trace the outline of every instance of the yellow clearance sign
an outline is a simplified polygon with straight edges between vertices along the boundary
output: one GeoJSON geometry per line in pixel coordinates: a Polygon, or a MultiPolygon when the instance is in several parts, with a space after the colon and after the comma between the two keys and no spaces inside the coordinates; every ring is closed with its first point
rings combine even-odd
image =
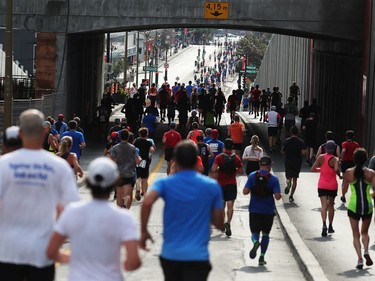
{"type": "Polygon", "coordinates": [[[205,2],[204,11],[204,18],[207,19],[228,19],[229,9],[229,3],[227,2],[205,2]]]}

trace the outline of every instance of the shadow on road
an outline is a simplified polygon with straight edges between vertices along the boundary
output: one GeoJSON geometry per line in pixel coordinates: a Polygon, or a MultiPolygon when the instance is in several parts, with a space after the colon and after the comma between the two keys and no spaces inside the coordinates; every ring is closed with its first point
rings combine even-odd
{"type": "Polygon", "coordinates": [[[270,272],[272,271],[268,270],[266,266],[244,266],[244,267],[236,269],[233,269],[233,271],[242,271],[248,273],[265,273],[270,272]]]}
{"type": "Polygon", "coordinates": [[[338,276],[342,276],[346,278],[358,278],[366,276],[373,276],[373,274],[369,273],[368,270],[370,268],[366,268],[361,270],[354,269],[342,272],[337,274],[338,276]]]}

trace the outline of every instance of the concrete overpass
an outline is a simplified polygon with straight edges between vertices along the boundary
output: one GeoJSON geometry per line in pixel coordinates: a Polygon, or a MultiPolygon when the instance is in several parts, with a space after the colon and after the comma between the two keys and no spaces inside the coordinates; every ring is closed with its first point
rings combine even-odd
{"type": "MultiPolygon", "coordinates": [[[[42,32],[58,32],[69,33],[92,32],[109,32],[147,28],[151,29],[171,27],[196,27],[229,28],[245,30],[253,30],[290,35],[315,38],[320,37],[353,40],[363,40],[363,23],[364,1],[342,0],[261,0],[247,0],[225,1],[215,0],[223,5],[214,7],[212,1],[192,0],[89,0],[14,0],[14,27],[42,32]],[[215,12],[219,13],[224,12],[226,16],[223,20],[221,15],[213,16],[215,12]],[[205,11],[211,11],[211,19],[207,18],[205,11]]],[[[6,0],[0,0],[0,27],[5,25],[6,0]]]]}

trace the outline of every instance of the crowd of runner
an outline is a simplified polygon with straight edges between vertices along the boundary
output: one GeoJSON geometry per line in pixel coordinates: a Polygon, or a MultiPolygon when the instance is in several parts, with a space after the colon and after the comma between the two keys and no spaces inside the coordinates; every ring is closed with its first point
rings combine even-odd
{"type": "MultiPolygon", "coordinates": [[[[252,246],[248,257],[255,259],[260,248],[258,265],[266,265],[265,257],[275,214],[275,200],[280,200],[282,192],[278,178],[271,173],[272,163],[270,155],[279,149],[285,156],[286,185],[284,192],[289,195],[289,202],[293,204],[299,176],[304,160],[313,172],[319,172],[318,192],[321,204],[322,236],[334,233],[334,199],[341,192],[341,202],[346,203],[346,194],[350,188],[351,194],[347,204],[349,220],[353,231],[353,242],[358,258],[356,268],[373,265],[369,252],[369,229],[373,211],[372,189],[375,183],[375,158],[372,158],[367,169],[367,152],[354,140],[355,134],[350,129],[346,133],[346,140],[339,145],[335,143],[333,131],[326,131],[326,140],[315,153],[320,110],[316,100],[298,110],[299,89],[294,81],[291,85],[287,103],[283,105],[278,87],[261,90],[258,84],[246,92],[240,86],[227,97],[219,85],[224,83],[226,75],[233,71],[235,46],[229,46],[214,55],[215,67],[206,69],[197,62],[196,70],[202,74],[186,84],[176,82],[174,86],[164,83],[159,90],[153,83],[148,90],[144,84],[138,90],[134,84],[130,91],[130,97],[123,109],[126,117],[114,119],[114,125],[105,134],[107,143],[102,157],[90,162],[85,181],[94,198],[89,202],[79,202],[75,178],[84,176],[79,161],[86,144],[78,116],[66,123],[63,115],[59,114],[56,121],[35,110],[24,111],[20,117],[20,127],[8,127],[4,133],[4,155],[0,160],[0,274],[4,280],[54,280],[54,261],[71,264],[69,280],[122,280],[120,263],[121,247],[127,248],[123,269],[134,270],[142,265],[137,246],[147,250],[147,240],[153,241],[148,225],[153,204],[160,198],[164,199],[163,242],[160,260],[166,280],[206,280],[211,268],[208,252],[211,223],[228,237],[232,235],[231,223],[234,213],[234,203],[237,198],[237,175],[244,175],[248,178],[242,190],[244,195],[250,194],[249,219],[252,246]],[[148,186],[152,157],[156,150],[156,128],[159,122],[168,124],[168,129],[161,138],[164,158],[167,163],[166,175],[148,186]],[[244,111],[268,125],[268,156],[261,146],[259,135],[251,135],[249,146],[245,142],[246,128],[236,111],[244,111]],[[129,211],[134,199],[142,202],[140,238],[137,232],[136,222],[129,211]],[[224,132],[220,127],[222,114],[226,111],[230,114],[230,123],[224,132]],[[67,238],[70,242],[71,254],[60,250],[67,238]],[[113,190],[118,209],[109,200],[113,190]],[[296,127],[296,116],[301,116],[301,129],[296,127]],[[281,128],[285,128],[285,139],[281,139],[281,128]],[[337,176],[343,179],[342,186],[338,186],[337,176]]],[[[107,93],[98,109],[98,121],[108,125],[112,104],[111,97],[107,93]]]]}

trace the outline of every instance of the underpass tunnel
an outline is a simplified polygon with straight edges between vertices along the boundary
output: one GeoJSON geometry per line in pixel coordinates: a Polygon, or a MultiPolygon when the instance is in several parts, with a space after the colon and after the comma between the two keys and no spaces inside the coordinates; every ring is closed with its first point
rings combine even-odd
{"type": "MultiPolygon", "coordinates": [[[[293,59],[293,63],[297,65],[297,71],[303,72],[304,78],[299,87],[305,89],[300,98],[300,109],[304,99],[311,103],[312,98],[317,98],[318,102],[322,109],[321,118],[322,131],[327,130],[333,130],[340,141],[345,135],[345,131],[349,129],[356,131],[358,139],[362,139],[364,135],[362,126],[364,117],[364,113],[362,109],[364,97],[362,95],[363,78],[361,72],[363,57],[363,46],[357,42],[322,39],[310,39],[313,43],[312,48],[305,54],[307,59],[293,59]]],[[[80,116],[84,127],[89,127],[94,124],[95,109],[100,103],[104,90],[103,68],[105,39],[104,33],[68,34],[67,44],[66,67],[65,71],[66,79],[66,99],[67,105],[66,112],[67,116],[80,116]]],[[[261,88],[273,87],[277,85],[281,73],[287,73],[290,66],[280,63],[283,55],[281,51],[278,57],[273,58],[277,67],[274,73],[259,73],[255,81],[261,81],[261,75],[268,75],[269,85],[260,85],[261,88]]],[[[285,85],[289,85],[295,79],[290,75],[283,75],[285,85]]],[[[285,100],[290,89],[284,87],[285,100]]],[[[170,79],[170,83],[175,82],[170,79]]]]}

